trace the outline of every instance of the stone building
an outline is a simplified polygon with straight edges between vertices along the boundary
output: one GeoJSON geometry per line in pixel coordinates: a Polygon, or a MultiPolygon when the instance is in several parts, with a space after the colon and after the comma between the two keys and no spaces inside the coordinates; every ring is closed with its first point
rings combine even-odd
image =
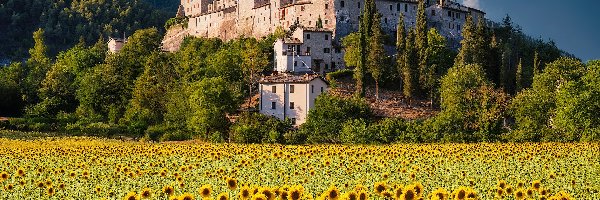
{"type": "MultiPolygon", "coordinates": [[[[232,0],[180,0],[185,14],[189,19],[188,27],[190,35],[202,37],[216,37],[227,40],[243,36],[263,37],[275,31],[278,26],[288,29],[296,22],[303,27],[316,27],[317,22],[320,18],[324,29],[332,30],[332,37],[334,41],[338,41],[345,36],[358,30],[359,17],[364,5],[364,0],[242,0],[238,1],[232,0]]],[[[483,19],[485,12],[462,5],[453,0],[425,0],[429,27],[436,27],[438,31],[451,40],[458,41],[462,40],[460,30],[463,25],[467,16],[472,15],[474,19],[483,19]]],[[[375,0],[378,12],[382,14],[382,27],[387,34],[394,35],[401,14],[405,15],[405,26],[412,28],[415,24],[418,4],[418,0],[375,0]]]]}
{"type": "Polygon", "coordinates": [[[321,94],[327,91],[328,87],[327,83],[323,77],[316,73],[308,72],[288,72],[284,73],[274,72],[273,74],[262,78],[259,82],[260,97],[259,106],[259,112],[266,115],[273,116],[281,120],[290,119],[295,127],[304,123],[310,110],[314,108],[315,99],[321,94]]]}
{"type": "Polygon", "coordinates": [[[263,114],[272,116],[282,119],[290,119],[295,126],[305,123],[309,110],[314,107],[314,102],[317,96],[327,91],[328,87],[328,82],[320,75],[325,69],[324,59],[330,61],[332,57],[330,52],[322,49],[331,48],[331,32],[323,29],[306,28],[300,27],[294,31],[292,35],[283,39],[278,39],[274,44],[274,69],[271,75],[262,77],[259,83],[260,98],[259,103],[259,112],[263,114]],[[324,51],[319,53],[316,51],[324,51]]]}
{"type": "Polygon", "coordinates": [[[284,72],[302,72],[313,71],[322,74],[344,68],[343,61],[343,55],[340,48],[334,46],[333,33],[331,30],[315,28],[297,27],[291,35],[292,36],[276,40],[274,47],[274,61],[275,71],[284,72]]]}

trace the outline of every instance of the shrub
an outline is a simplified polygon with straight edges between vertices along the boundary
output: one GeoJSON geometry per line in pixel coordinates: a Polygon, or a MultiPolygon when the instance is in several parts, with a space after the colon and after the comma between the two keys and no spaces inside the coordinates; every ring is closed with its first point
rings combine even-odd
{"type": "Polygon", "coordinates": [[[350,120],[359,119],[369,120],[371,116],[371,112],[367,103],[362,99],[347,99],[326,94],[318,96],[315,101],[315,105],[313,109],[309,111],[307,122],[301,125],[299,136],[305,135],[309,143],[336,143],[340,142],[339,138],[339,134],[342,129],[344,123],[350,120]]]}
{"type": "Polygon", "coordinates": [[[164,133],[160,138],[159,141],[163,142],[168,141],[183,141],[191,139],[191,134],[185,132],[180,130],[176,131],[164,133]]]}
{"type": "Polygon", "coordinates": [[[366,144],[374,142],[373,138],[368,128],[368,126],[364,119],[352,119],[343,124],[340,134],[339,139],[341,143],[348,144],[366,144]]]}
{"type": "Polygon", "coordinates": [[[344,70],[340,70],[332,72],[326,74],[326,80],[331,81],[346,77],[352,77],[353,73],[354,73],[352,70],[348,69],[342,69],[344,70]]]}
{"type": "Polygon", "coordinates": [[[283,143],[284,140],[283,135],[285,133],[292,127],[290,121],[282,121],[274,117],[268,116],[258,113],[242,113],[235,123],[230,129],[230,138],[233,142],[240,143],[283,143]]]}

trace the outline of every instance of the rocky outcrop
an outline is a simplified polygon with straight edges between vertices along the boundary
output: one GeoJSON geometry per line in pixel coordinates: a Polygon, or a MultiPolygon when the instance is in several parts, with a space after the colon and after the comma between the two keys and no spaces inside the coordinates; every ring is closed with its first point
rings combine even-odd
{"type": "Polygon", "coordinates": [[[167,32],[164,37],[162,43],[162,50],[168,52],[174,52],[179,50],[183,41],[189,34],[188,29],[182,25],[175,25],[177,26],[172,26],[167,32]]]}

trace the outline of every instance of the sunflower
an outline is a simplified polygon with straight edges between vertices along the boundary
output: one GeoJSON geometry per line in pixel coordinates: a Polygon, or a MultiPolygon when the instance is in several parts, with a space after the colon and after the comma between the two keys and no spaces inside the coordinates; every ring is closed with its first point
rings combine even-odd
{"type": "Polygon", "coordinates": [[[414,189],[413,187],[406,187],[404,192],[403,193],[400,197],[400,200],[412,200],[417,199],[417,194],[414,189]]]}
{"type": "MultiPolygon", "coordinates": [[[[95,192],[97,193],[101,193],[102,190],[100,186],[96,186],[95,188],[95,192]]],[[[59,187],[60,189],[60,184],[59,187]]],[[[65,187],[61,188],[62,189],[65,187]]]]}
{"type": "Polygon", "coordinates": [[[224,192],[222,193],[221,193],[218,195],[216,200],[229,200],[229,194],[225,192],[224,192]]]}
{"type": "Polygon", "coordinates": [[[340,191],[334,186],[331,187],[326,191],[324,195],[328,198],[327,199],[331,200],[335,200],[339,199],[340,195],[340,191]]]}
{"type": "Polygon", "coordinates": [[[522,189],[518,189],[515,193],[514,195],[515,199],[520,200],[521,200],[526,198],[526,194],[524,190],[522,189]]]}
{"type": "Polygon", "coordinates": [[[446,189],[442,188],[439,188],[432,192],[430,199],[433,200],[447,200],[448,198],[448,193],[446,189]]]}
{"type": "Polygon", "coordinates": [[[209,198],[211,196],[212,190],[211,185],[203,185],[198,191],[201,196],[201,197],[205,198],[209,198]]]}
{"type": "Polygon", "coordinates": [[[6,186],[5,187],[6,190],[10,190],[14,189],[14,185],[13,184],[9,184],[6,186]]]}
{"type": "Polygon", "coordinates": [[[130,192],[122,199],[127,200],[138,200],[137,196],[135,192],[130,192]]]}
{"type": "Polygon", "coordinates": [[[532,188],[538,191],[540,191],[541,187],[541,182],[540,180],[536,180],[532,182],[532,188]]]}
{"type": "Polygon", "coordinates": [[[25,176],[25,170],[23,168],[19,168],[17,171],[17,175],[22,177],[25,176]]]}
{"type": "Polygon", "coordinates": [[[358,196],[358,200],[366,200],[368,199],[368,195],[366,191],[362,190],[360,192],[359,190],[358,196]]]}
{"type": "Polygon", "coordinates": [[[49,196],[53,196],[55,193],[55,189],[54,188],[50,186],[50,187],[47,188],[46,191],[48,195],[49,196]]]}
{"type": "Polygon", "coordinates": [[[401,186],[396,186],[394,190],[394,197],[395,199],[399,199],[403,193],[403,189],[405,189],[401,186]]]}
{"type": "Polygon", "coordinates": [[[281,190],[279,193],[279,199],[282,200],[287,200],[289,196],[289,195],[288,191],[284,190],[281,190]]]}
{"type": "Polygon", "coordinates": [[[227,187],[231,190],[235,190],[237,187],[237,180],[234,178],[228,178],[226,179],[227,187]]]}
{"type": "Polygon", "coordinates": [[[386,182],[376,182],[374,185],[374,190],[375,194],[379,195],[387,189],[387,187],[385,183],[386,182]]]}
{"type": "Polygon", "coordinates": [[[302,192],[298,189],[300,188],[295,187],[293,188],[289,191],[289,199],[292,200],[299,200],[302,196],[302,192]]]}
{"type": "Polygon", "coordinates": [[[271,190],[271,189],[267,187],[264,187],[260,189],[258,193],[265,195],[265,196],[267,199],[268,200],[274,200],[276,197],[275,193],[272,191],[271,190]]]}
{"type": "Polygon", "coordinates": [[[10,177],[8,173],[6,172],[1,172],[0,174],[0,178],[4,181],[8,179],[10,177]]]}
{"type": "Polygon", "coordinates": [[[174,188],[171,186],[164,186],[162,190],[164,194],[167,194],[165,195],[169,196],[173,195],[174,191],[174,188]]]}
{"type": "Polygon", "coordinates": [[[514,190],[511,186],[507,186],[505,190],[507,194],[511,194],[515,191],[514,190]]]}
{"type": "Polygon", "coordinates": [[[424,191],[424,186],[419,182],[415,182],[417,183],[413,183],[414,190],[416,193],[417,197],[421,197],[424,191]]]}
{"type": "Polygon", "coordinates": [[[260,193],[258,193],[252,196],[252,200],[267,200],[267,198],[264,194],[260,193]]]}
{"type": "Polygon", "coordinates": [[[353,191],[350,191],[344,194],[344,198],[342,199],[351,200],[358,200],[358,195],[357,193],[353,191]]]}
{"type": "Polygon", "coordinates": [[[498,182],[497,186],[502,189],[506,189],[507,185],[506,181],[502,180],[498,181],[498,182]]]}
{"type": "Polygon", "coordinates": [[[251,196],[252,195],[250,190],[247,186],[243,186],[240,190],[239,194],[239,198],[245,200],[249,199],[251,196]]]}
{"type": "Polygon", "coordinates": [[[463,200],[467,198],[467,195],[468,189],[464,187],[459,187],[459,188],[455,190],[453,195],[454,197],[454,199],[461,200],[463,200]]]}
{"type": "Polygon", "coordinates": [[[188,193],[184,193],[186,194],[183,194],[177,199],[182,200],[194,200],[195,198],[192,194],[188,193]]]}
{"type": "Polygon", "coordinates": [[[151,198],[152,194],[151,190],[148,188],[144,188],[140,193],[141,198],[144,199],[151,198]]]}
{"type": "Polygon", "coordinates": [[[499,187],[496,189],[496,196],[501,198],[502,197],[503,197],[505,193],[504,189],[503,189],[499,187]]]}

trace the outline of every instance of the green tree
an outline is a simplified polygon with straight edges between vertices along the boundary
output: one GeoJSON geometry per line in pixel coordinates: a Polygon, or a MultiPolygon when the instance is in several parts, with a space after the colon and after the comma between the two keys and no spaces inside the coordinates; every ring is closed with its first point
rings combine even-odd
{"type": "Polygon", "coordinates": [[[169,100],[169,92],[172,88],[178,77],[173,67],[173,60],[169,55],[156,52],[150,55],[146,62],[144,71],[135,82],[135,86],[132,92],[132,97],[123,118],[119,122],[130,127],[130,131],[135,133],[140,134],[149,126],[162,123],[164,119],[164,115],[167,111],[167,103],[169,100]]]}
{"type": "Polygon", "coordinates": [[[540,68],[541,61],[540,60],[538,51],[536,49],[533,62],[533,73],[532,80],[534,76],[540,73],[541,69],[540,68]]]}
{"type": "Polygon", "coordinates": [[[249,97],[252,97],[253,93],[253,88],[256,84],[260,78],[259,73],[263,71],[268,67],[269,61],[269,57],[259,48],[258,43],[255,39],[247,39],[244,44],[244,48],[241,54],[242,56],[242,65],[244,76],[247,80],[249,91],[249,97]]]}
{"type": "Polygon", "coordinates": [[[323,23],[321,18],[320,15],[316,22],[316,28],[323,28],[323,23]]]}
{"type": "Polygon", "coordinates": [[[403,69],[405,65],[404,54],[405,54],[404,49],[406,46],[406,33],[404,15],[405,14],[401,13],[398,22],[397,29],[397,33],[396,50],[397,50],[396,57],[396,65],[397,69],[398,77],[400,77],[401,82],[400,84],[402,88],[403,82],[402,84],[403,76],[403,69]]]}
{"type": "Polygon", "coordinates": [[[0,95],[0,112],[0,116],[18,116],[22,111],[24,104],[22,100],[21,87],[21,80],[23,76],[23,65],[20,63],[11,63],[11,65],[4,67],[0,67],[0,95]]]}
{"type": "Polygon", "coordinates": [[[557,108],[557,92],[569,82],[578,80],[585,74],[585,67],[580,61],[570,58],[562,58],[547,65],[542,73],[534,77],[533,87],[522,91],[511,101],[510,110],[511,115],[515,118],[516,127],[507,139],[521,141],[558,140],[566,140],[570,141],[578,139],[572,136],[562,135],[553,130],[553,123],[557,108]]]}
{"type": "Polygon", "coordinates": [[[401,66],[402,70],[402,76],[403,84],[402,88],[404,97],[409,98],[407,99],[411,100],[416,97],[418,78],[417,74],[418,70],[418,61],[416,49],[413,45],[412,41],[414,41],[414,31],[409,31],[407,35],[405,44],[404,53],[402,56],[403,62],[401,66]]]}
{"type": "Polygon", "coordinates": [[[458,65],[451,68],[441,81],[441,102],[442,112],[434,119],[446,127],[443,136],[445,140],[458,141],[489,141],[498,138],[502,132],[502,126],[503,114],[509,97],[501,91],[494,89],[494,86],[487,79],[484,71],[482,67],[478,65],[458,65]]]}
{"type": "Polygon", "coordinates": [[[561,86],[557,92],[556,113],[553,122],[554,127],[558,135],[565,136],[565,139],[574,141],[578,140],[585,141],[600,141],[600,61],[588,63],[585,74],[580,80],[569,81],[561,86]]]}
{"type": "Polygon", "coordinates": [[[523,67],[522,59],[520,59],[519,62],[518,66],[517,64],[517,69],[515,77],[516,77],[516,87],[517,91],[521,91],[522,90],[524,85],[524,81],[523,67]]]}
{"type": "Polygon", "coordinates": [[[371,112],[368,105],[364,100],[355,98],[351,99],[346,99],[325,94],[319,96],[315,101],[315,107],[309,111],[308,117],[306,123],[302,124],[298,134],[307,139],[308,143],[318,143],[327,142],[336,143],[341,142],[339,138],[339,133],[344,123],[349,120],[356,119],[363,119],[368,120],[371,116],[371,112]]]}
{"type": "Polygon", "coordinates": [[[369,42],[369,52],[367,64],[368,70],[371,74],[375,82],[375,92],[376,100],[379,101],[379,84],[382,77],[382,73],[385,67],[386,63],[386,53],[383,44],[383,38],[384,36],[380,24],[381,15],[377,14],[374,20],[373,33],[369,42]]]}
{"type": "Polygon", "coordinates": [[[188,128],[206,139],[210,138],[210,135],[216,133],[226,133],[230,121],[226,118],[227,114],[236,111],[240,104],[242,99],[239,91],[231,87],[227,81],[220,77],[215,77],[213,78],[206,78],[201,81],[193,83],[190,90],[190,95],[188,100],[189,108],[191,111],[191,116],[188,122],[188,128]]]}
{"type": "Polygon", "coordinates": [[[455,65],[465,65],[474,63],[474,55],[476,54],[475,50],[476,38],[477,38],[475,25],[471,16],[469,15],[467,18],[462,30],[463,39],[461,42],[461,47],[457,56],[455,60],[455,65]]]}
{"type": "Polygon", "coordinates": [[[38,92],[49,68],[50,68],[51,62],[47,55],[47,47],[45,43],[44,35],[45,31],[43,29],[39,29],[33,34],[33,38],[35,42],[34,46],[29,51],[30,57],[26,63],[26,67],[25,71],[26,75],[24,82],[24,86],[23,90],[24,100],[26,103],[31,105],[36,103],[39,101],[38,92]]]}
{"type": "Polygon", "coordinates": [[[100,40],[97,44],[91,47],[84,47],[82,43],[58,55],[56,62],[51,67],[42,83],[39,94],[42,100],[35,107],[36,113],[49,117],[53,116],[62,111],[69,113],[73,112],[78,107],[79,103],[76,98],[77,89],[80,87],[80,80],[85,72],[104,60],[106,52],[104,41],[100,40]]]}
{"type": "Polygon", "coordinates": [[[421,76],[424,77],[423,82],[421,87],[426,91],[429,97],[432,102],[432,105],[435,104],[436,99],[439,98],[439,93],[438,89],[440,85],[440,80],[442,76],[446,74],[447,71],[452,65],[455,54],[453,51],[447,48],[447,42],[445,38],[441,35],[438,32],[435,28],[429,30],[427,38],[427,60],[428,70],[424,72],[421,76]]]}
{"type": "Polygon", "coordinates": [[[343,38],[342,39],[342,45],[344,48],[344,61],[347,67],[355,67],[359,66],[361,57],[360,44],[360,40],[361,34],[357,32],[353,32],[343,38]]]}
{"type": "Polygon", "coordinates": [[[430,78],[429,73],[436,70],[431,68],[434,66],[428,65],[428,58],[427,45],[428,41],[427,20],[425,14],[425,1],[419,1],[416,19],[416,25],[414,30],[415,36],[414,42],[418,58],[418,81],[419,85],[418,89],[421,91],[427,91],[427,82],[430,82],[429,78],[430,78]]]}
{"type": "Polygon", "coordinates": [[[356,81],[356,87],[355,96],[360,97],[364,97],[365,95],[365,83],[364,79],[367,63],[366,53],[367,39],[366,31],[364,30],[366,26],[365,27],[364,21],[362,24],[361,22],[359,29],[359,33],[358,52],[361,52],[358,54],[360,57],[358,61],[358,64],[354,71],[354,78],[356,81]]]}

